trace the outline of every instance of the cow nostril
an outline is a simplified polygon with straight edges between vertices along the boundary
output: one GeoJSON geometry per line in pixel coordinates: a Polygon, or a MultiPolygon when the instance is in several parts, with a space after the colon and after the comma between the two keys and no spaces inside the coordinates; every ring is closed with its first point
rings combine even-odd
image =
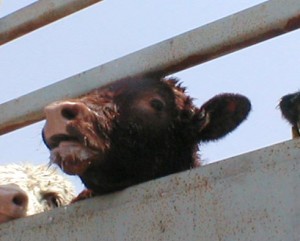
{"type": "Polygon", "coordinates": [[[27,195],[23,194],[16,194],[13,198],[12,200],[13,204],[14,204],[21,207],[26,207],[27,205],[28,200],[27,195]]]}
{"type": "Polygon", "coordinates": [[[68,120],[72,120],[76,118],[78,114],[78,110],[75,108],[63,108],[61,111],[61,115],[68,120]]]}

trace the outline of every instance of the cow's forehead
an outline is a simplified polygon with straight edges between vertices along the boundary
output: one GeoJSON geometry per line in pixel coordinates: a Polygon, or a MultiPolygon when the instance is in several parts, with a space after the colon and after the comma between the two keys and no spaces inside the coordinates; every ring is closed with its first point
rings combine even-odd
{"type": "Polygon", "coordinates": [[[137,78],[135,79],[125,79],[114,82],[96,89],[78,99],[83,102],[91,104],[94,103],[98,105],[99,101],[104,104],[108,102],[114,101],[116,99],[129,96],[136,97],[142,96],[145,92],[149,93],[150,92],[157,93],[165,97],[165,98],[174,99],[176,103],[179,108],[194,108],[192,101],[193,99],[188,96],[185,92],[186,88],[179,83],[177,79],[173,78],[164,79],[156,78],[137,78]]]}

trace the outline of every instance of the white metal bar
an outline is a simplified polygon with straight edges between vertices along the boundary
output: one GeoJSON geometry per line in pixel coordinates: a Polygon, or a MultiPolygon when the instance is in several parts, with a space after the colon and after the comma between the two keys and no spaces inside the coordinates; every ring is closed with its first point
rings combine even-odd
{"type": "Polygon", "coordinates": [[[120,79],[141,75],[150,74],[160,74],[165,75],[173,73],[218,57],[290,31],[294,30],[300,27],[300,0],[269,0],[269,1],[188,32],[131,54],[69,78],[21,97],[0,105],[0,113],[5,113],[0,115],[0,134],[8,133],[7,132],[37,121],[43,119],[44,116],[42,110],[45,105],[56,100],[81,95],[104,84],[120,79]]]}
{"type": "Polygon", "coordinates": [[[300,241],[300,140],[286,142],[216,163],[205,166],[145,183],[116,193],[91,199],[31,217],[10,222],[0,226],[0,233],[1,241],[22,240],[22,241],[41,240],[53,241],[58,240],[100,240],[120,240],[143,241],[155,240],[176,241],[206,241],[210,240],[231,241],[235,240],[252,241],[300,241]]]}
{"type": "Polygon", "coordinates": [[[0,19],[0,45],[19,37],[30,32],[48,24],[73,13],[91,5],[102,0],[39,0],[34,3],[26,7],[4,17],[0,19]]]}

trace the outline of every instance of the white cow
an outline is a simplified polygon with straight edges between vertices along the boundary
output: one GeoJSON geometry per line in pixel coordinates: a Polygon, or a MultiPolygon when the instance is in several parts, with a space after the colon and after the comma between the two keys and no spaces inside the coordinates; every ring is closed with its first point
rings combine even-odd
{"type": "Polygon", "coordinates": [[[44,165],[36,165],[26,164],[18,165],[14,164],[10,165],[0,166],[0,223],[2,223],[14,219],[24,217],[45,211],[57,207],[69,204],[75,195],[74,187],[59,171],[51,167],[44,165]]]}

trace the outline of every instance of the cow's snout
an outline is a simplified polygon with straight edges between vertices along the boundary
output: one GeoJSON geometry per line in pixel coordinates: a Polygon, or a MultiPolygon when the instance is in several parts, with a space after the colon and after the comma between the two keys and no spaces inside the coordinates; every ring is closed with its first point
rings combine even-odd
{"type": "Polygon", "coordinates": [[[0,185],[0,223],[1,223],[14,219],[26,216],[27,209],[28,205],[28,197],[27,195],[18,185],[14,184],[10,184],[6,185],[0,185]]]}
{"type": "Polygon", "coordinates": [[[43,137],[46,142],[55,136],[62,135],[70,135],[67,132],[67,128],[68,124],[72,121],[81,121],[87,116],[90,111],[88,107],[82,103],[78,102],[64,101],[59,102],[55,102],[45,107],[44,111],[46,118],[46,123],[43,132],[43,137]]]}

